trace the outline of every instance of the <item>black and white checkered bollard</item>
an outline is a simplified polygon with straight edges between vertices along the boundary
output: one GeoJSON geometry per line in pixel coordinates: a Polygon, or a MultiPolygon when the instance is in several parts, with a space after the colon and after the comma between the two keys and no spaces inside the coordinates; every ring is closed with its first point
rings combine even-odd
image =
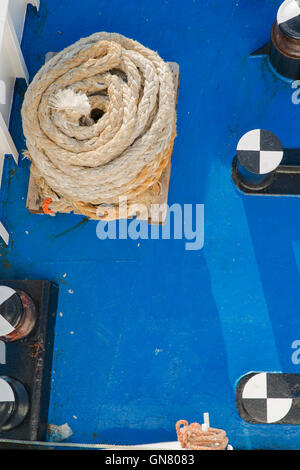
{"type": "Polygon", "coordinates": [[[295,80],[300,79],[300,0],[285,0],[278,9],[276,20],[273,25],[271,32],[271,41],[267,44],[250,55],[254,56],[269,55],[270,61],[276,71],[281,75],[287,78],[295,80]]]}
{"type": "Polygon", "coordinates": [[[285,0],[281,5],[278,10],[277,17],[277,22],[282,32],[288,36],[295,39],[300,39],[300,0],[285,0]]]}
{"type": "Polygon", "coordinates": [[[273,373],[265,372],[255,373],[251,372],[240,378],[236,387],[236,404],[238,412],[241,418],[250,423],[257,424],[269,424],[296,425],[300,425],[300,374],[273,373]]]}
{"type": "Polygon", "coordinates": [[[10,287],[4,286],[0,286],[0,339],[9,342],[18,340],[25,337],[32,331],[35,324],[36,315],[35,306],[30,296],[24,292],[19,290],[15,290],[10,287]]]}
{"type": "Polygon", "coordinates": [[[272,46],[270,54],[270,61],[277,72],[286,77],[292,79],[300,79],[300,0],[285,0],[279,8],[276,21],[273,26],[271,34],[271,40],[272,46]]]}
{"type": "Polygon", "coordinates": [[[11,377],[3,376],[0,379],[0,432],[6,432],[19,426],[23,422],[29,411],[29,401],[28,394],[23,384],[19,381],[11,377]]]}
{"type": "Polygon", "coordinates": [[[260,129],[255,129],[245,134],[240,140],[237,147],[237,171],[240,179],[243,185],[252,189],[260,189],[268,185],[272,180],[273,174],[280,164],[284,154],[282,145],[279,139],[269,131],[260,129]]]}

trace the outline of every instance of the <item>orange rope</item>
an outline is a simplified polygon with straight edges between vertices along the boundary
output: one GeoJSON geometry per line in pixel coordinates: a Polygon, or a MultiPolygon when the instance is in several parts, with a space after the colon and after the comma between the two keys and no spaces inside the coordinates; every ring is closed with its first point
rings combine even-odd
{"type": "Polygon", "coordinates": [[[42,208],[44,213],[49,215],[50,214],[55,214],[55,212],[50,209],[49,208],[50,203],[51,205],[52,200],[51,198],[46,198],[43,202],[42,204],[42,208]]]}
{"type": "Polygon", "coordinates": [[[228,443],[228,439],[224,430],[221,430],[212,428],[208,428],[208,431],[203,431],[202,426],[198,423],[193,423],[189,425],[187,421],[181,420],[176,423],[176,427],[177,437],[182,447],[192,450],[225,450],[228,443]]]}

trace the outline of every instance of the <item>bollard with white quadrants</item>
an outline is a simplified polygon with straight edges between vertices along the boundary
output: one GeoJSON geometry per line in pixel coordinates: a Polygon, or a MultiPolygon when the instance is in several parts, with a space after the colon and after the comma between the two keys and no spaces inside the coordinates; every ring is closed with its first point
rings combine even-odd
{"type": "Polygon", "coordinates": [[[44,280],[1,280],[0,285],[0,439],[42,440],[46,438],[48,425],[47,421],[50,392],[51,376],[51,364],[53,351],[54,333],[58,291],[58,287],[50,281],[44,280]]]}
{"type": "Polygon", "coordinates": [[[33,301],[29,295],[25,292],[13,289],[10,287],[0,285],[0,339],[7,342],[16,341],[25,337],[28,336],[34,327],[36,318],[36,310],[33,301]]]}
{"type": "Polygon", "coordinates": [[[277,12],[277,16],[271,31],[271,39],[269,43],[257,50],[251,54],[252,57],[265,55],[269,56],[270,62],[273,68],[280,75],[286,78],[294,80],[300,80],[300,0],[285,0],[280,6],[277,12]]]}
{"type": "Polygon", "coordinates": [[[283,149],[280,140],[273,134],[267,130],[255,129],[242,136],[237,145],[236,164],[237,175],[239,176],[240,181],[243,185],[252,189],[257,190],[269,185],[273,177],[275,171],[280,164],[283,158],[283,149]]]}
{"type": "Polygon", "coordinates": [[[22,383],[14,378],[6,376],[0,376],[0,432],[4,432],[9,431],[19,426],[25,419],[29,411],[29,399],[27,390],[22,383]]]}
{"type": "Polygon", "coordinates": [[[255,129],[248,132],[240,138],[237,147],[236,155],[233,160],[232,167],[232,178],[239,190],[246,194],[267,195],[274,195],[278,196],[291,195],[295,195],[300,196],[300,149],[291,149],[283,148],[282,144],[278,137],[269,131],[261,129],[255,129]]]}

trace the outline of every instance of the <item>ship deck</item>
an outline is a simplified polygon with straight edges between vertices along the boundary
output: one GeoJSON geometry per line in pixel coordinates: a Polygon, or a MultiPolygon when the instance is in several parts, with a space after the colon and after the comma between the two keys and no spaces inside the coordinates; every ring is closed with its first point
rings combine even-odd
{"type": "MultiPolygon", "coordinates": [[[[212,426],[225,429],[233,446],[242,449],[293,449],[299,446],[300,430],[297,426],[255,425],[244,422],[239,416],[235,404],[235,385],[242,375],[252,371],[275,371],[298,373],[300,366],[292,363],[292,343],[299,339],[300,321],[299,271],[300,267],[300,200],[296,197],[271,197],[245,196],[238,192],[231,179],[231,165],[238,140],[247,131],[257,128],[268,129],[277,135],[286,147],[299,147],[299,107],[293,104],[291,83],[277,78],[263,58],[250,59],[249,54],[267,42],[280,0],[229,0],[225,2],[206,0],[142,0],[112,1],[96,0],[41,0],[40,17],[29,4],[22,45],[31,80],[44,62],[46,52],[60,50],[81,38],[97,31],[118,32],[135,39],[159,53],[165,60],[179,62],[181,75],[178,102],[178,132],[173,155],[168,204],[205,204],[205,245],[201,251],[186,251],[185,240],[100,240],[96,235],[97,222],[72,214],[59,214],[54,217],[31,214],[25,209],[30,163],[22,158],[18,167],[8,157],[5,167],[5,181],[1,197],[2,221],[11,234],[9,246],[1,245],[0,270],[3,279],[51,279],[60,286],[55,338],[49,422],[58,425],[68,422],[74,432],[67,442],[85,443],[134,444],[176,440],[175,423],[178,419],[201,420],[203,412],[209,412],[212,426]]],[[[19,79],[16,84],[10,130],[20,154],[25,148],[20,112],[26,83],[19,79]]]]}

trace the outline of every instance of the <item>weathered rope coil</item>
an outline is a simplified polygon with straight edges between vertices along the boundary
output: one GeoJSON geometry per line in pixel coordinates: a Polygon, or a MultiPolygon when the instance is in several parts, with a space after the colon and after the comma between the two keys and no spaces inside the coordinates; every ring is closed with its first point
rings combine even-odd
{"type": "Polygon", "coordinates": [[[192,423],[189,425],[187,421],[181,420],[176,423],[176,427],[177,437],[182,447],[192,450],[225,450],[228,443],[228,439],[224,430],[214,429],[216,428],[210,428],[206,431],[202,431],[202,426],[198,423],[192,423]]]}
{"type": "Polygon", "coordinates": [[[22,109],[23,130],[26,140],[27,150],[26,154],[32,162],[31,170],[42,199],[51,199],[48,211],[76,210],[88,216],[94,217],[101,208],[117,207],[120,197],[126,197],[128,202],[137,201],[140,195],[157,183],[171,156],[176,131],[175,90],[170,68],[155,52],[130,39],[118,34],[100,32],[79,41],[57,54],[40,69],[26,92],[22,109]]]}

